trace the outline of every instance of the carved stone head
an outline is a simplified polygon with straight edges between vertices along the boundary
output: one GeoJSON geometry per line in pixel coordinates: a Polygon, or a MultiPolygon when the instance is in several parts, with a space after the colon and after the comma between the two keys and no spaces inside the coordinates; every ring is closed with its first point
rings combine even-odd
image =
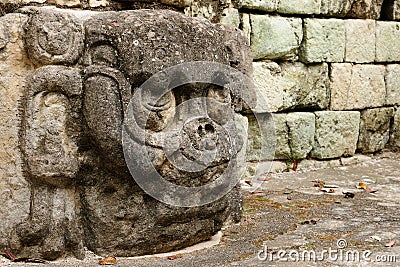
{"type": "Polygon", "coordinates": [[[27,175],[32,185],[32,199],[31,214],[27,221],[15,228],[9,243],[21,251],[47,258],[56,258],[69,251],[80,257],[83,245],[100,254],[112,254],[118,256],[129,256],[173,250],[205,240],[218,231],[227,219],[240,220],[241,198],[237,181],[228,178],[238,175],[238,155],[244,146],[243,112],[254,99],[246,91],[244,74],[251,75],[251,56],[246,40],[239,31],[220,25],[214,25],[203,19],[190,18],[176,12],[164,10],[144,10],[113,12],[62,11],[55,9],[36,8],[25,10],[30,17],[25,28],[25,48],[31,60],[37,68],[26,80],[26,92],[22,115],[21,140],[27,175]],[[61,203],[64,208],[57,213],[49,203],[61,203]],[[209,185],[213,185],[198,193],[194,192],[209,185]]]}

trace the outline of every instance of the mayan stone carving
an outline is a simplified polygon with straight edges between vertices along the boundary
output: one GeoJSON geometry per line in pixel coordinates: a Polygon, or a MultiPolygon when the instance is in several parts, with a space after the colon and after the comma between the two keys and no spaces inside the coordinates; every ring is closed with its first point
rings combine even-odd
{"type": "MultiPolygon", "coordinates": [[[[69,254],[82,259],[84,246],[101,255],[129,256],[171,251],[206,240],[219,231],[226,220],[239,221],[241,214],[241,198],[238,184],[220,198],[202,205],[184,207],[167,204],[146,193],[136,182],[126,161],[146,171],[143,157],[149,157],[155,172],[174,185],[190,187],[200,186],[216,180],[228,169],[228,174],[238,172],[238,153],[245,148],[245,133],[236,131],[235,125],[244,118],[239,113],[248,108],[235,76],[211,71],[210,83],[188,83],[187,74],[175,72],[176,77],[168,82],[158,79],[140,88],[145,81],[161,71],[185,62],[210,61],[223,64],[245,74],[252,75],[251,56],[246,39],[239,31],[220,25],[214,25],[203,19],[190,18],[176,12],[165,10],[144,10],[113,12],[66,11],[50,8],[24,8],[23,12],[27,18],[23,26],[24,48],[35,69],[25,77],[23,95],[20,101],[20,130],[19,139],[24,177],[29,182],[31,195],[29,215],[9,230],[8,245],[17,254],[53,259],[69,254]],[[193,163],[191,169],[180,169],[176,167],[177,162],[193,163]],[[199,111],[197,117],[191,118],[202,106],[209,117],[199,111]],[[162,85],[170,89],[160,95],[162,85]],[[125,149],[122,141],[129,136],[125,149]],[[139,98],[131,100],[139,92],[139,98]]],[[[198,66],[193,75],[209,72],[206,66],[198,66]]]]}

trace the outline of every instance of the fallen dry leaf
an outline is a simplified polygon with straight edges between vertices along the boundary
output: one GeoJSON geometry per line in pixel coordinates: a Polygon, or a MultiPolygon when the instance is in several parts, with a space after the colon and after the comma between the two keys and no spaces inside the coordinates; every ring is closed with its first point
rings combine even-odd
{"type": "Polygon", "coordinates": [[[335,191],[335,190],[331,188],[332,189],[327,190],[323,188],[319,190],[326,193],[334,193],[335,191]]]}
{"type": "Polygon", "coordinates": [[[365,183],[361,182],[356,186],[358,189],[364,189],[364,191],[367,187],[367,185],[365,183]]]}
{"type": "Polygon", "coordinates": [[[385,244],[385,247],[392,247],[398,242],[395,240],[391,240],[391,241],[385,244]]]}
{"type": "Polygon", "coordinates": [[[377,192],[377,190],[373,190],[373,189],[367,186],[365,190],[365,191],[369,193],[373,193],[377,192]]]}
{"type": "Polygon", "coordinates": [[[370,238],[375,240],[379,242],[382,240],[381,237],[377,236],[370,236],[370,238]]]}
{"type": "Polygon", "coordinates": [[[293,164],[293,169],[292,167],[293,171],[295,171],[297,170],[298,163],[298,160],[295,160],[293,164]]]}
{"type": "Polygon", "coordinates": [[[321,188],[325,186],[325,182],[320,180],[315,180],[311,181],[314,182],[314,187],[320,187],[321,188]]]}
{"type": "Polygon", "coordinates": [[[327,188],[339,188],[339,186],[335,185],[331,185],[325,184],[324,187],[327,188]]]}
{"type": "Polygon", "coordinates": [[[299,224],[303,224],[301,225],[307,224],[311,224],[315,225],[320,219],[321,221],[321,218],[313,218],[309,220],[303,220],[299,221],[299,224]]]}
{"type": "Polygon", "coordinates": [[[311,225],[312,224],[316,224],[319,220],[320,222],[321,218],[314,218],[310,220],[311,225]]]}
{"type": "Polygon", "coordinates": [[[374,193],[378,191],[376,190],[374,190],[370,187],[365,184],[366,183],[360,182],[356,187],[359,189],[364,189],[365,191],[369,193],[374,193]]]}
{"type": "Polygon", "coordinates": [[[250,180],[245,180],[245,184],[246,183],[251,186],[253,185],[252,181],[250,180]]]}
{"type": "Polygon", "coordinates": [[[47,263],[47,261],[39,258],[20,257],[15,256],[11,251],[7,250],[4,252],[0,252],[0,255],[2,255],[13,262],[17,262],[34,263],[47,263]]]}
{"type": "Polygon", "coordinates": [[[175,254],[177,255],[172,255],[167,257],[168,260],[174,260],[180,258],[184,257],[183,256],[182,254],[175,254]]]}
{"type": "Polygon", "coordinates": [[[355,194],[351,192],[341,192],[344,194],[344,198],[354,198],[355,194]]]}
{"type": "Polygon", "coordinates": [[[5,254],[6,257],[12,261],[16,260],[17,258],[10,250],[6,250],[4,254],[5,254]]]}
{"type": "Polygon", "coordinates": [[[99,264],[102,265],[115,265],[117,262],[116,258],[111,256],[110,256],[99,260],[99,264]]]}
{"type": "Polygon", "coordinates": [[[16,259],[12,262],[17,262],[34,263],[47,263],[47,261],[43,259],[37,258],[21,257],[16,259]]]}

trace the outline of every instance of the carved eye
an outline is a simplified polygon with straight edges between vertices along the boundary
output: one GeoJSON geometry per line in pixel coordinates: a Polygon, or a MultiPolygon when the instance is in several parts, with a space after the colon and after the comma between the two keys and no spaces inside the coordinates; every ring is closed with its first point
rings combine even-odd
{"type": "Polygon", "coordinates": [[[231,98],[230,91],[228,88],[224,87],[225,88],[219,88],[213,87],[209,89],[207,93],[207,97],[218,101],[224,103],[231,103],[231,98]]]}
{"type": "Polygon", "coordinates": [[[134,115],[139,125],[143,128],[145,128],[155,132],[163,130],[173,119],[175,114],[175,99],[174,94],[170,91],[165,94],[160,98],[151,92],[149,91],[143,91],[141,97],[141,101],[135,105],[139,111],[134,115]],[[141,112],[141,110],[144,111],[146,112],[141,112]]]}
{"type": "Polygon", "coordinates": [[[173,93],[169,91],[158,99],[156,99],[157,97],[148,92],[142,94],[142,103],[148,111],[157,112],[169,109],[174,106],[175,106],[175,99],[173,93]]]}

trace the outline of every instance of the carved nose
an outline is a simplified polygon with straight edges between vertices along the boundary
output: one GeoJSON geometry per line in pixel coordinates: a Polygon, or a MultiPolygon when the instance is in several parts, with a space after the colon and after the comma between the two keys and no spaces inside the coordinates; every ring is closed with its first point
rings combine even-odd
{"type": "Polygon", "coordinates": [[[200,150],[213,150],[216,148],[217,144],[217,136],[213,125],[209,123],[204,123],[206,124],[200,124],[198,127],[197,132],[198,138],[196,138],[195,142],[197,141],[199,149],[200,150]]]}
{"type": "Polygon", "coordinates": [[[215,129],[214,129],[213,125],[209,124],[211,123],[206,123],[203,128],[203,125],[199,125],[198,128],[198,133],[201,134],[214,133],[215,129]]]}

